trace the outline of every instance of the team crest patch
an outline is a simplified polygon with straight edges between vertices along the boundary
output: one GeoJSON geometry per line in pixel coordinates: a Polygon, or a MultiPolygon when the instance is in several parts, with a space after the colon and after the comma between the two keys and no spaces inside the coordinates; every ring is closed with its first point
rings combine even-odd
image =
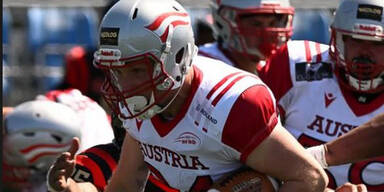
{"type": "Polygon", "coordinates": [[[327,78],[333,78],[332,67],[330,63],[323,62],[319,63],[311,63],[303,62],[301,63],[296,63],[295,67],[296,75],[296,81],[312,81],[321,80],[327,78]]]}
{"type": "Polygon", "coordinates": [[[383,7],[371,5],[363,4],[361,4],[358,6],[357,15],[356,17],[359,19],[366,19],[375,20],[380,22],[382,21],[383,11],[383,7]]]}
{"type": "Polygon", "coordinates": [[[101,28],[100,35],[100,44],[103,45],[118,45],[118,40],[119,32],[120,28],[101,28]]]}

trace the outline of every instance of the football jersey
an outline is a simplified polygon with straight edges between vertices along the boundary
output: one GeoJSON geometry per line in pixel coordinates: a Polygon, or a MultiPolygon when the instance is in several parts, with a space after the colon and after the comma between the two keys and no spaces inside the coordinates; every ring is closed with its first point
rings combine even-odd
{"type": "MultiPolygon", "coordinates": [[[[278,106],[285,126],[291,134],[293,134],[302,145],[306,147],[317,145],[331,141],[347,133],[354,128],[366,122],[377,114],[384,113],[384,93],[374,99],[368,102],[367,98],[361,96],[357,98],[349,91],[344,88],[339,86],[338,79],[333,72],[334,64],[330,57],[328,51],[330,46],[308,41],[290,41],[279,51],[278,55],[272,57],[264,68],[260,76],[263,80],[272,90],[278,102],[278,106]]],[[[364,183],[370,191],[384,191],[384,157],[381,157],[362,162],[329,167],[327,170],[329,177],[329,187],[334,188],[348,182],[357,184],[364,183]]]]}
{"type": "MultiPolygon", "coordinates": [[[[75,161],[75,168],[71,176],[71,178],[78,182],[88,182],[93,183],[98,190],[104,191],[109,179],[111,178],[112,174],[116,167],[119,160],[120,154],[120,148],[116,144],[112,143],[108,143],[92,147],[77,155],[75,161]]],[[[158,181],[150,174],[145,189],[146,192],[161,192],[165,191],[169,192],[176,191],[176,190],[170,188],[158,181]]]]}
{"type": "Polygon", "coordinates": [[[180,112],[173,120],[165,122],[157,115],[151,119],[141,121],[134,119],[125,120],[123,124],[129,134],[139,142],[144,159],[153,175],[168,186],[184,191],[198,191],[207,190],[211,184],[225,174],[240,168],[245,162],[248,156],[272,131],[278,122],[276,111],[275,101],[269,89],[254,75],[226,65],[219,61],[204,57],[196,56],[193,61],[194,76],[190,95],[180,112]]]}
{"type": "Polygon", "coordinates": [[[91,99],[84,95],[77,89],[68,89],[66,90],[54,90],[47,93],[43,96],[38,96],[38,99],[47,99],[64,104],[70,107],[77,112],[77,113],[82,120],[81,137],[80,147],[79,151],[82,151],[96,145],[101,144],[111,143],[114,137],[113,132],[110,121],[110,118],[101,106],[91,99]]]}
{"type": "Polygon", "coordinates": [[[111,176],[117,165],[120,155],[120,151],[118,147],[112,143],[108,143],[110,144],[105,144],[99,145],[92,147],[77,155],[76,156],[76,161],[75,169],[73,172],[71,177],[78,182],[90,182],[94,184],[99,190],[103,190],[111,176]]]}

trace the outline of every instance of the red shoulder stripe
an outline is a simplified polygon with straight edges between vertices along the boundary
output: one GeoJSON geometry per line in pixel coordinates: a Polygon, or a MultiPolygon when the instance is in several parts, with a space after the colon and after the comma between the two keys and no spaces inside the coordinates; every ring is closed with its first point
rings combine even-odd
{"type": "Polygon", "coordinates": [[[310,48],[309,41],[305,40],[304,43],[305,48],[306,58],[307,63],[311,63],[312,61],[311,50],[310,48]]]}
{"type": "Polygon", "coordinates": [[[222,79],[221,81],[216,84],[208,94],[208,95],[205,97],[209,100],[215,91],[220,87],[232,77],[242,72],[236,72],[231,74],[230,74],[222,79]]]}
{"type": "Polygon", "coordinates": [[[316,53],[316,62],[319,63],[322,61],[321,51],[320,44],[319,43],[315,43],[316,53]]]}
{"type": "Polygon", "coordinates": [[[236,83],[245,77],[250,76],[252,75],[243,75],[241,76],[240,76],[236,78],[231,82],[216,96],[212,102],[212,105],[215,106],[216,106],[216,105],[226,92],[236,83]]]}

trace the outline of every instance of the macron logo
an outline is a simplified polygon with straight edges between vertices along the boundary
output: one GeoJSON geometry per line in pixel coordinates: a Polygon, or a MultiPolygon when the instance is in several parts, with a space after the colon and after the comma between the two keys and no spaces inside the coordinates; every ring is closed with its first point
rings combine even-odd
{"type": "Polygon", "coordinates": [[[326,93],[324,94],[325,100],[325,107],[328,108],[328,106],[337,98],[331,93],[326,93]]]}

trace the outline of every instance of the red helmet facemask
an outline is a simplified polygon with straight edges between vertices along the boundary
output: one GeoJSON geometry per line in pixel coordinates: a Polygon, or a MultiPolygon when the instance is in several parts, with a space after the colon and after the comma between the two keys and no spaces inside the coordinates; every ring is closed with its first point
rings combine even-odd
{"type": "MultiPolygon", "coordinates": [[[[292,32],[292,17],[294,13],[294,10],[289,8],[280,8],[276,6],[262,6],[261,8],[245,9],[237,9],[224,6],[220,12],[224,19],[229,17],[224,15],[235,14],[234,22],[231,26],[231,33],[229,39],[229,43],[228,47],[231,51],[248,57],[252,60],[256,59],[263,60],[267,59],[271,55],[283,44],[290,39],[292,32]],[[258,18],[256,17],[273,18],[273,23],[271,26],[253,25],[252,18],[258,18]],[[249,19],[247,23],[243,21],[249,19]]],[[[225,21],[231,23],[230,19],[225,21]]]]}
{"type": "Polygon", "coordinates": [[[100,65],[100,61],[95,61],[96,66],[104,71],[106,78],[101,90],[107,103],[116,114],[125,119],[138,118],[149,118],[156,114],[161,108],[158,106],[162,104],[170,97],[168,96],[172,89],[173,85],[173,81],[166,81],[169,77],[164,70],[161,62],[156,59],[156,57],[149,53],[129,58],[121,59],[118,61],[110,61],[102,60],[100,65]],[[119,62],[121,64],[111,64],[119,62]],[[106,65],[109,61],[110,64],[106,65]]]}
{"type": "Polygon", "coordinates": [[[332,48],[330,52],[331,57],[335,60],[336,65],[335,69],[335,73],[338,78],[341,85],[346,88],[356,92],[365,93],[376,93],[384,91],[384,63],[377,63],[368,56],[361,55],[350,60],[345,60],[345,49],[343,55],[336,47],[336,35],[339,34],[339,35],[344,34],[342,40],[343,42],[346,35],[350,36],[349,32],[339,30],[332,28],[332,35],[331,42],[332,48]]]}

